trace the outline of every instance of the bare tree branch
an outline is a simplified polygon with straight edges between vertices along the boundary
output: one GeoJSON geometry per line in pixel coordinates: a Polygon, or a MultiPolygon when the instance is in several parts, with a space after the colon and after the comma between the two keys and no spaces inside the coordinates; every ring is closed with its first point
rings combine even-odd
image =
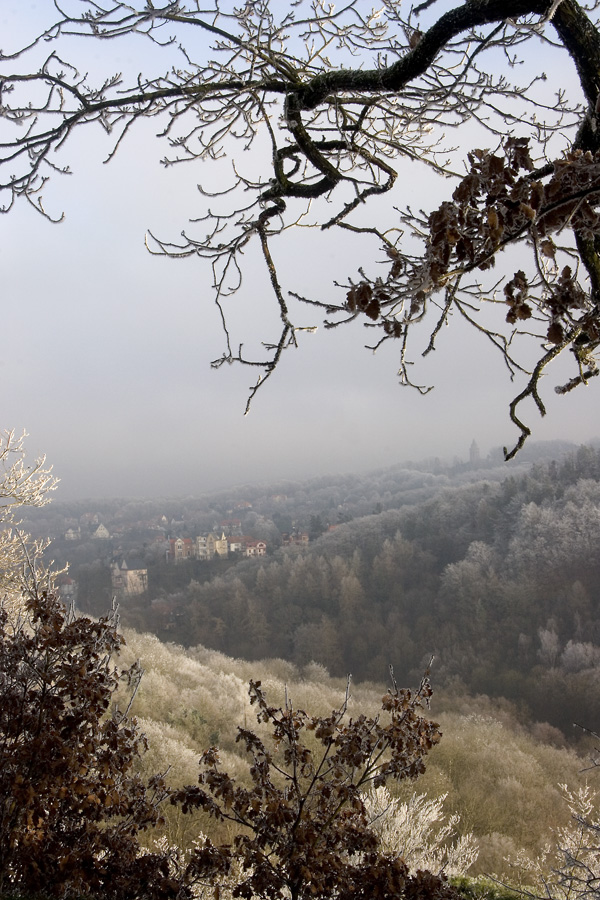
{"type": "MultiPolygon", "coordinates": [[[[177,244],[150,235],[151,253],[210,258],[227,350],[212,365],[235,362],[262,369],[249,400],[279,366],[284,350],[297,346],[298,314],[286,297],[325,309],[327,328],[362,318],[368,327],[381,329],[372,349],[391,339],[399,340],[400,382],[427,391],[409,377],[414,326],[432,319],[423,356],[427,356],[453,311],[488,340],[505,361],[511,379],[529,371],[529,382],[513,401],[508,414],[520,432],[519,447],[530,432],[516,413],[520,403],[530,396],[542,412],[539,381],[548,364],[565,350],[573,350],[578,374],[559,390],[567,392],[596,374],[595,353],[600,343],[600,40],[595,3],[589,10],[574,0],[467,0],[436,16],[435,0],[422,3],[406,14],[391,1],[374,11],[365,0],[350,0],[335,10],[322,0],[275,3],[259,0],[240,8],[224,2],[175,2],[165,5],[78,0],[67,10],[55,2],[56,19],[18,49],[0,53],[0,186],[6,213],[23,198],[51,219],[42,197],[48,179],[69,172],[68,139],[79,126],[96,124],[113,138],[110,160],[139,120],[154,117],[168,146],[164,166],[235,157],[230,184],[217,192],[219,208],[208,207],[177,244]],[[364,236],[365,261],[372,261],[381,246],[390,265],[387,277],[366,275],[369,265],[354,263],[344,298],[325,289],[321,300],[293,291],[294,273],[277,271],[271,245],[283,233],[309,224],[332,234],[339,228],[364,236]],[[263,357],[232,349],[226,298],[244,285],[243,250],[254,240],[261,251],[281,324],[277,337],[262,342],[263,357]],[[73,60],[64,61],[63,42],[75,39],[149,41],[169,60],[166,74],[108,75],[95,87],[73,60]],[[409,210],[396,215],[396,235],[381,225],[377,198],[395,195],[400,167],[407,161],[455,181],[438,210],[414,214],[409,210]],[[547,90],[544,74],[522,77],[517,65],[537,44],[552,52],[567,51],[578,75],[585,101],[547,90]],[[527,249],[530,265],[488,285],[486,274],[512,245],[527,249]],[[477,122],[493,148],[468,150],[465,176],[456,147],[462,128],[477,122]],[[264,153],[263,135],[269,144],[259,176],[246,176],[240,149],[264,153]],[[534,347],[537,361],[516,355],[516,345],[534,347]],[[192,231],[209,221],[209,234],[199,238],[192,231]],[[497,310],[504,305],[507,322],[497,322],[497,310]],[[524,333],[521,324],[529,319],[534,328],[524,333]]],[[[198,186],[206,199],[216,195],[208,181],[198,186]]]]}

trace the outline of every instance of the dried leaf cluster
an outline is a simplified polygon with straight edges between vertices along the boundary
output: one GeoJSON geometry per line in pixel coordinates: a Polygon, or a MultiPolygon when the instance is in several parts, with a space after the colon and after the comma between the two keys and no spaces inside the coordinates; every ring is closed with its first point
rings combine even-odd
{"type": "MultiPolygon", "coordinates": [[[[529,150],[529,141],[524,138],[510,138],[504,143],[502,155],[479,149],[468,153],[470,169],[452,194],[452,201],[445,201],[427,219],[424,254],[418,257],[403,256],[395,247],[387,250],[392,263],[387,279],[373,283],[364,280],[352,286],[347,295],[345,309],[351,313],[362,312],[374,321],[379,320],[386,336],[401,337],[413,321],[422,317],[426,301],[437,291],[452,286],[467,273],[487,270],[495,265],[498,253],[510,243],[527,238],[536,252],[537,276],[531,283],[521,269],[504,284],[505,303],[510,307],[505,320],[511,324],[536,316],[547,321],[546,341],[560,345],[575,328],[591,344],[600,339],[598,311],[568,265],[559,270],[556,264],[558,249],[555,239],[568,227],[575,228],[582,239],[593,239],[600,226],[600,221],[593,202],[600,193],[600,155],[577,150],[554,163],[552,176],[546,185],[538,179],[529,150]],[[403,310],[403,318],[398,317],[399,304],[403,310]]],[[[417,231],[417,218],[412,223],[417,231]]]]}
{"type": "Polygon", "coordinates": [[[208,839],[194,852],[188,872],[204,883],[226,878],[235,860],[243,872],[232,891],[235,897],[310,898],[428,897],[450,900],[454,893],[443,879],[426,872],[410,873],[401,855],[382,853],[377,834],[370,826],[364,799],[364,788],[417,777],[424,771],[424,756],[440,739],[439,727],[421,714],[432,691],[426,678],[416,693],[395,687],[382,698],[382,717],[348,716],[347,702],[326,717],[313,717],[287,703],[283,709],[270,706],[259,682],[250,682],[250,701],[258,707],[258,720],[271,731],[268,746],[256,732],[240,727],[238,738],[250,760],[251,787],[238,783],[221,768],[217,748],[210,749],[202,756],[199,786],[186,788],[173,794],[171,802],[183,804],[184,811],[203,809],[216,819],[232,822],[239,829],[231,844],[217,847],[208,839]]]}
{"type": "Polygon", "coordinates": [[[179,886],[170,877],[168,856],[140,853],[139,835],[159,822],[159,806],[166,796],[166,785],[159,775],[146,784],[134,767],[146,744],[134,721],[110,705],[121,678],[137,680],[139,671],[119,672],[110,660],[122,643],[114,613],[98,622],[69,613],[53,594],[30,590],[17,617],[5,608],[0,609],[0,891],[23,891],[51,896],[155,897],[164,898],[176,895],[179,886]]]}
{"type": "MultiPolygon", "coordinates": [[[[600,197],[600,153],[575,149],[541,170],[535,169],[528,138],[507,138],[499,152],[477,149],[468,153],[469,171],[453,192],[451,200],[445,201],[425,219],[407,212],[403,220],[424,243],[423,253],[406,255],[396,245],[386,248],[391,265],[387,278],[352,283],[342,307],[327,306],[329,313],[349,313],[351,318],[363,314],[384,332],[376,347],[389,338],[401,339],[406,347],[412,325],[422,321],[437,293],[443,292],[446,299],[426,352],[432,351],[439,330],[456,309],[473,322],[475,297],[485,293],[482,286],[470,284],[471,303],[459,298],[465,276],[493,269],[502,250],[521,241],[533,251],[534,269],[529,275],[521,268],[503,282],[503,301],[496,299],[496,285],[492,291],[494,302],[503,302],[509,307],[505,319],[514,329],[509,341],[500,333],[481,329],[502,351],[512,372],[521,368],[512,355],[510,343],[521,324],[533,320],[546,350],[527,386],[511,408],[511,417],[521,430],[521,439],[507,458],[514,455],[530,432],[515,415],[516,406],[527,396],[532,396],[543,415],[545,408],[538,395],[538,381],[546,364],[567,346],[576,357],[579,375],[557,390],[563,394],[600,372],[594,354],[600,343],[600,266],[596,257],[600,239],[600,220],[596,207],[600,197]],[[575,245],[560,243],[569,229],[576,235],[575,245]]],[[[403,379],[409,380],[404,368],[403,379]]]]}

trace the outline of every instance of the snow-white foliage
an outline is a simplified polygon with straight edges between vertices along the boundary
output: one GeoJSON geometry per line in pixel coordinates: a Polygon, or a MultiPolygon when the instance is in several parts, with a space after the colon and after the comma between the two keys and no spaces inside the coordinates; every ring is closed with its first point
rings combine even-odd
{"type": "Polygon", "coordinates": [[[212,745],[218,744],[222,750],[235,747],[236,725],[255,719],[247,698],[247,683],[231,670],[234,661],[230,661],[230,671],[226,671],[224,666],[210,666],[193,658],[181,648],[161,643],[154,635],[138,634],[125,630],[127,645],[121,655],[125,662],[140,660],[144,673],[135,701],[134,713],[148,721],[152,720],[177,728],[181,742],[198,753],[212,745]]]}
{"type": "Polygon", "coordinates": [[[508,560],[508,573],[518,577],[525,573],[541,578],[552,578],[556,569],[580,570],[597,557],[600,550],[600,492],[598,482],[583,479],[567,490],[561,504],[539,505],[533,502],[523,506],[520,511],[516,529],[510,542],[508,560]]]}
{"type": "MultiPolygon", "coordinates": [[[[211,879],[197,878],[186,885],[193,900],[233,900],[235,886],[249,875],[249,869],[242,869],[242,865],[238,858],[234,858],[229,873],[219,879],[218,885],[211,879]]],[[[169,858],[169,875],[175,879],[181,876],[194,851],[203,847],[207,838],[203,832],[199,831],[187,849],[183,850],[178,843],[174,843],[166,836],[153,840],[150,846],[142,852],[147,853],[158,852],[169,858]]]]}
{"type": "Polygon", "coordinates": [[[368,792],[365,797],[365,804],[373,827],[380,837],[382,848],[385,852],[396,854],[402,857],[411,871],[427,870],[452,876],[465,874],[478,857],[477,842],[471,833],[458,835],[460,817],[455,813],[446,820],[443,807],[447,794],[431,799],[424,794],[413,793],[407,802],[393,797],[384,786],[368,792]]]}
{"type": "Polygon", "coordinates": [[[560,645],[558,636],[553,628],[538,628],[538,634],[540,642],[540,647],[537,653],[538,656],[543,663],[551,667],[555,666],[560,653],[560,645]]]}
{"type": "Polygon", "coordinates": [[[19,437],[15,437],[14,431],[6,430],[0,433],[0,516],[3,523],[15,523],[15,508],[26,505],[38,507],[46,505],[49,501],[47,494],[56,487],[57,481],[51,474],[51,468],[45,467],[45,457],[38,458],[31,466],[25,463],[24,433],[19,437]]]}
{"type": "MultiPolygon", "coordinates": [[[[161,643],[154,635],[137,633],[125,628],[126,646],[120,655],[124,665],[139,660],[144,673],[133,707],[134,714],[145,719],[164,723],[176,729],[182,744],[200,752],[212,745],[218,745],[222,751],[240,752],[236,742],[237,726],[256,727],[256,714],[248,699],[248,680],[258,677],[273,703],[284,703],[286,695],[294,707],[309,710],[311,714],[326,715],[338,706],[346,688],[345,679],[331,679],[322,667],[309,667],[301,674],[282,660],[248,661],[231,658],[203,647],[186,650],[178,645],[161,643]]],[[[380,701],[380,688],[368,685],[356,685],[353,689],[348,709],[376,710],[380,701]]]]}
{"type": "Polygon", "coordinates": [[[571,815],[570,823],[554,830],[554,840],[547,844],[540,855],[535,859],[519,853],[512,863],[531,893],[553,900],[596,900],[600,894],[600,816],[597,811],[596,793],[587,785],[571,791],[564,783],[560,788],[571,815]]]}
{"type": "Polygon", "coordinates": [[[39,589],[51,588],[52,575],[40,563],[40,557],[48,542],[34,540],[19,528],[18,510],[24,506],[42,507],[49,502],[49,492],[56,488],[57,480],[51,476],[51,468],[45,466],[45,457],[38,458],[31,464],[26,463],[24,441],[26,434],[16,437],[14,431],[6,430],[0,433],[0,592],[5,606],[19,606],[18,599],[34,585],[39,589]]]}
{"type": "Polygon", "coordinates": [[[570,639],[560,657],[561,667],[567,672],[578,672],[590,669],[596,669],[600,664],[600,647],[588,642],[577,642],[570,639]]]}

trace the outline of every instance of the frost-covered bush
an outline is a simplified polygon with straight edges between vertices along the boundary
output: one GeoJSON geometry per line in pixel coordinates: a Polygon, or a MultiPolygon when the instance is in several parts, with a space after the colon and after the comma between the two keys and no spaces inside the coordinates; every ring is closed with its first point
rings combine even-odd
{"type": "Polygon", "coordinates": [[[477,858],[478,854],[477,842],[471,833],[458,835],[458,827],[461,819],[456,813],[446,820],[443,807],[447,794],[431,799],[424,794],[413,793],[407,802],[393,797],[385,786],[368,791],[365,797],[365,803],[372,827],[378,835],[384,852],[401,856],[411,871],[426,870],[451,876],[464,875],[477,858]]]}
{"type": "Polygon", "coordinates": [[[548,900],[596,900],[600,894],[600,816],[597,810],[596,794],[587,784],[573,792],[565,784],[559,785],[572,817],[568,825],[555,829],[554,838],[535,859],[520,853],[513,862],[518,881],[534,896],[544,897],[548,900]]]}

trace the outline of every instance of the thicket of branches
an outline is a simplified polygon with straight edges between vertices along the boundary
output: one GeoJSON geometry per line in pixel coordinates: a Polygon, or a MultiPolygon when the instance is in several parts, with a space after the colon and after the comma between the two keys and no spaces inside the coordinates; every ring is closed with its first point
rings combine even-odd
{"type": "Polygon", "coordinates": [[[0,188],[7,197],[5,208],[24,197],[47,215],[42,196],[47,179],[69,169],[69,135],[84,124],[95,123],[114,136],[113,154],[139,118],[154,117],[168,146],[164,164],[231,158],[231,180],[215,198],[210,173],[199,186],[206,198],[206,211],[175,243],[150,236],[150,251],[175,256],[201,256],[212,260],[217,301],[223,316],[227,349],[213,364],[238,361],[257,368],[260,374],[250,400],[302,328],[293,309],[294,272],[279,272],[273,239],[294,226],[314,226],[328,234],[341,229],[363,237],[364,269],[340,272],[340,288],[300,299],[323,310],[327,328],[359,318],[370,328],[369,346],[396,339],[400,347],[400,381],[426,391],[410,374],[420,322],[428,335],[420,351],[430,353],[453,316],[468,321],[502,354],[510,374],[525,380],[509,409],[520,436],[511,456],[531,433],[518,408],[529,397],[545,413],[538,385],[547,365],[566,350],[573,352],[574,376],[557,389],[566,393],[598,373],[595,355],[600,342],[599,169],[600,47],[596,1],[586,5],[573,0],[475,0],[452,4],[430,0],[411,7],[386,0],[375,10],[364,0],[351,0],[338,9],[320,0],[280,3],[252,0],[239,8],[228,2],[175,2],[164,5],[78,0],[64,7],[55,2],[55,18],[24,47],[5,49],[0,61],[0,188]],[[262,355],[251,356],[230,340],[225,299],[241,287],[245,248],[256,241],[265,260],[281,325],[278,335],[265,336],[262,355]],[[165,54],[164,69],[128,77],[108,72],[96,82],[72,58],[74,37],[100,43],[112,40],[149,41],[165,54]],[[387,193],[392,211],[398,175],[418,179],[417,167],[452,180],[438,209],[422,212],[405,209],[385,218],[374,199],[387,193]],[[548,87],[535,62],[548,53],[550,65],[564,66],[567,53],[582,88],[577,97],[548,87]],[[455,152],[462,128],[478,123],[481,146],[455,152]],[[510,246],[523,248],[516,261],[507,254],[503,279],[489,271],[510,246]],[[259,175],[247,175],[241,154],[252,147],[253,168],[260,158],[259,175]],[[381,248],[388,263],[385,274],[376,276],[371,265],[381,248]]]}
{"type": "Polygon", "coordinates": [[[377,831],[372,827],[363,795],[368,786],[382,787],[389,782],[415,779],[425,771],[424,758],[441,737],[437,724],[421,715],[432,690],[425,679],[416,693],[395,686],[383,697],[381,715],[349,717],[346,703],[327,716],[312,716],[287,701],[284,707],[269,706],[260,682],[250,682],[250,702],[258,707],[258,721],[266,724],[270,733],[268,742],[249,728],[238,728],[238,738],[250,760],[251,787],[232,778],[221,766],[217,748],[211,748],[201,756],[200,787],[187,787],[172,794],[171,802],[182,804],[183,812],[202,808],[217,820],[232,822],[237,831],[232,842],[217,846],[208,838],[193,852],[187,874],[210,887],[227,878],[235,863],[239,871],[232,893],[234,897],[303,900],[325,898],[426,898],[450,900],[457,895],[441,876],[420,870],[412,873],[400,852],[383,852],[377,831]]]}
{"type": "Polygon", "coordinates": [[[42,563],[43,542],[33,540],[19,528],[18,511],[27,505],[44,506],[56,482],[43,458],[27,465],[23,440],[8,431],[0,435],[0,892],[5,896],[21,893],[55,896],[174,897],[180,886],[169,877],[169,854],[140,852],[139,836],[160,821],[160,805],[168,793],[161,775],[146,781],[134,770],[147,744],[134,720],[112,703],[120,682],[125,678],[133,688],[139,679],[139,665],[120,671],[113,660],[123,642],[114,612],[96,622],[67,610],[54,593],[55,572],[42,563]]]}
{"type": "Polygon", "coordinates": [[[176,896],[178,885],[169,878],[169,856],[140,852],[139,835],[157,824],[167,787],[159,775],[146,784],[134,768],[145,747],[145,738],[123,712],[109,707],[121,675],[110,660],[121,644],[113,616],[96,622],[69,614],[55,596],[32,589],[23,599],[22,614],[15,620],[4,608],[0,612],[0,892],[23,891],[51,896],[98,895],[115,898],[176,896]]]}
{"type": "MultiPolygon", "coordinates": [[[[432,703],[443,737],[427,757],[426,772],[414,783],[388,784],[390,804],[383,788],[377,791],[374,805],[371,790],[362,796],[384,852],[400,852],[411,872],[422,869],[451,874],[496,873],[505,883],[514,883],[516,877],[508,862],[521,851],[536,859],[555,827],[567,824],[568,815],[557,785],[566,782],[573,791],[582,783],[581,768],[587,765],[588,751],[566,749],[560,732],[546,723],[524,724],[521,707],[480,695],[470,696],[459,686],[450,694],[436,689],[432,703]],[[469,869],[465,851],[473,850],[472,832],[480,853],[469,869]],[[444,823],[432,813],[445,792],[444,823]],[[444,834],[450,824],[456,835],[444,834]]],[[[300,668],[283,659],[265,659],[251,662],[199,647],[187,651],[172,643],[162,643],[149,634],[127,631],[126,660],[142,659],[145,673],[133,707],[151,744],[144,761],[147,771],[160,771],[171,765],[169,776],[177,788],[197,780],[199,750],[218,744],[222,766],[237,783],[249,787],[244,744],[236,740],[236,723],[252,722],[247,689],[248,679],[260,677],[263,686],[278,704],[286,695],[294,700],[294,708],[310,711],[311,716],[327,717],[339,703],[344,680],[329,677],[324,667],[313,662],[300,668]]],[[[170,805],[165,811],[164,837],[185,850],[198,838],[198,822],[170,805]]],[[[375,682],[353,683],[348,713],[374,718],[380,710],[383,686],[375,682]]],[[[231,823],[202,820],[199,828],[215,842],[231,840],[231,823]]],[[[268,731],[264,723],[257,727],[260,738],[268,745],[268,731]]],[[[304,736],[312,750],[316,746],[309,731],[304,736]]],[[[434,681],[438,684],[437,659],[434,663],[434,681]]]]}

